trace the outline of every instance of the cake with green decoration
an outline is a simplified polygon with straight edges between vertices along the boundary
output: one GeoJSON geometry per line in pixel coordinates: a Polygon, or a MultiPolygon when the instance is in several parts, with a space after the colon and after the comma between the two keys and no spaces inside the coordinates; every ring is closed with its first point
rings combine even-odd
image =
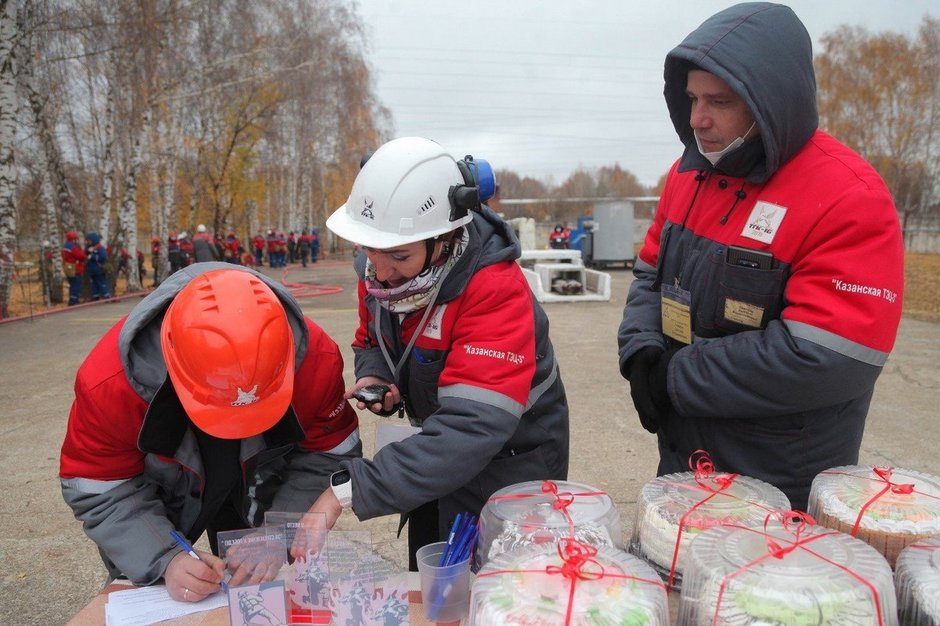
{"type": "Polygon", "coordinates": [[[727,626],[891,626],[897,624],[897,608],[891,570],[883,556],[866,543],[838,531],[808,524],[788,525],[774,519],[760,529],[727,526],[714,528],[701,533],[689,547],[679,609],[679,623],[688,626],[722,625],[727,626]]]}
{"type": "Polygon", "coordinates": [[[906,547],[900,554],[896,562],[895,581],[901,626],[940,626],[940,536],[935,538],[918,541],[906,547]]]}
{"type": "Polygon", "coordinates": [[[632,553],[646,560],[676,589],[680,589],[685,565],[685,554],[694,538],[707,529],[725,524],[759,527],[770,513],[791,508],[789,501],[783,492],[768,483],[747,476],[718,473],[705,475],[686,472],[665,475],[646,482],[638,497],[637,516],[629,548],[632,553]]]}
{"type": "Polygon", "coordinates": [[[565,550],[566,540],[556,544],[529,545],[500,554],[486,564],[477,575],[472,586],[468,626],[665,626],[670,623],[666,591],[657,574],[643,561],[621,550],[610,547],[576,547],[572,550],[565,550]]]}
{"type": "Polygon", "coordinates": [[[809,498],[808,511],[817,524],[842,531],[861,539],[883,554],[893,568],[898,556],[905,547],[917,541],[940,534],[940,478],[924,473],[905,469],[854,465],[835,467],[820,473],[813,481],[809,498]]]}

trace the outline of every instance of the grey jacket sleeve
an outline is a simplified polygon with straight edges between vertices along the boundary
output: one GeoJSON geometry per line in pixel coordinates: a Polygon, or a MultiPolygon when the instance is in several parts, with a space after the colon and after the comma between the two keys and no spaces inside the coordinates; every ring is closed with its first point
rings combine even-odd
{"type": "Polygon", "coordinates": [[[667,378],[667,386],[672,404],[680,415],[689,416],[703,415],[734,418],[771,417],[832,406],[855,399],[871,390],[882,368],[846,356],[821,344],[792,336],[784,322],[773,319],[765,329],[744,332],[720,338],[700,340],[678,351],[670,363],[667,378]]]}
{"type": "Polygon", "coordinates": [[[376,347],[372,348],[364,348],[354,347],[355,359],[355,375],[357,380],[367,376],[374,376],[390,382],[394,382],[394,377],[385,360],[380,348],[376,347]]]}
{"type": "Polygon", "coordinates": [[[346,454],[335,454],[323,452],[317,453],[300,452],[292,454],[282,476],[284,482],[274,496],[271,509],[275,511],[298,512],[305,512],[329,485],[329,478],[332,473],[341,469],[341,461],[362,457],[362,446],[358,441],[354,448],[346,454]]]}
{"type": "Polygon", "coordinates": [[[626,378],[630,358],[642,348],[649,346],[665,347],[661,329],[661,305],[660,292],[652,289],[656,275],[656,268],[637,258],[633,271],[634,279],[630,286],[622,320],[618,331],[619,363],[621,374],[626,378]]]}
{"type": "MultiPolygon", "coordinates": [[[[353,487],[353,509],[359,519],[363,520],[392,513],[409,511],[426,502],[453,492],[479,474],[512,436],[518,424],[522,409],[508,410],[497,405],[508,400],[503,396],[493,393],[491,399],[474,399],[440,394],[440,409],[423,423],[422,432],[382,448],[372,460],[358,459],[344,463],[352,475],[353,487]]],[[[475,389],[476,395],[483,395],[481,390],[475,389]]]]}
{"type": "Polygon", "coordinates": [[[136,585],[148,585],[157,582],[163,575],[170,561],[180,550],[169,533],[175,528],[165,515],[163,502],[158,496],[155,485],[138,476],[127,480],[108,482],[79,479],[60,480],[64,499],[72,509],[76,518],[82,522],[86,533],[113,564],[136,585]]]}

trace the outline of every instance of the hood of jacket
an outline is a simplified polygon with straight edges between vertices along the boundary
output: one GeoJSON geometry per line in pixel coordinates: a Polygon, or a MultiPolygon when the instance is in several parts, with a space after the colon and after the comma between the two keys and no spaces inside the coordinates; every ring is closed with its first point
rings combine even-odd
{"type": "Polygon", "coordinates": [[[85,235],[86,240],[92,245],[97,245],[100,241],[100,235],[96,232],[90,232],[85,235]]]}
{"type": "Polygon", "coordinates": [[[816,84],[813,66],[812,42],[803,24],[789,7],[770,3],[742,3],[719,12],[705,21],[667,55],[664,70],[664,94],[672,122],[685,148],[679,164],[679,171],[714,169],[697,148],[690,122],[691,105],[685,89],[689,69],[702,69],[722,79],[748,105],[760,131],[759,140],[747,142],[720,162],[721,170],[730,175],[743,177],[753,183],[764,183],[789,159],[803,147],[817,129],[816,84]],[[726,160],[735,168],[745,171],[727,171],[726,160]]]}
{"type": "Polygon", "coordinates": [[[265,282],[273,291],[284,306],[293,332],[295,345],[295,367],[299,367],[305,356],[308,342],[308,330],[300,305],[283,285],[252,269],[223,262],[200,262],[183,268],[172,274],[155,290],[149,294],[130,312],[119,334],[118,347],[125,374],[134,390],[146,401],[150,402],[167,377],[167,370],[161,347],[160,332],[164,315],[169,305],[183,287],[196,277],[206,272],[221,269],[250,272],[265,282]]]}
{"type": "MultiPolygon", "coordinates": [[[[521,245],[509,224],[487,206],[482,204],[482,210],[472,212],[473,219],[463,227],[469,231],[469,241],[465,250],[456,264],[447,276],[436,301],[442,303],[452,300],[461,294],[469,281],[478,270],[484,267],[505,261],[513,261],[521,257],[521,245]]],[[[362,254],[357,258],[356,270],[360,279],[364,279],[366,260],[366,255],[362,254]]]]}

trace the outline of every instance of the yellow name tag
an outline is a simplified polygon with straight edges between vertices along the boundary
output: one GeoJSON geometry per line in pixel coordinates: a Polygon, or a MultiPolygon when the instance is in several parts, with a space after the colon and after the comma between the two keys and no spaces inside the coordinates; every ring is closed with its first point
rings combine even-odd
{"type": "Polygon", "coordinates": [[[685,344],[692,344],[691,315],[690,310],[691,296],[690,292],[679,288],[663,285],[661,289],[661,322],[663,335],[685,344]]]}
{"type": "Polygon", "coordinates": [[[724,316],[727,320],[751,327],[756,328],[760,328],[765,308],[728,298],[726,298],[724,308],[724,316]]]}

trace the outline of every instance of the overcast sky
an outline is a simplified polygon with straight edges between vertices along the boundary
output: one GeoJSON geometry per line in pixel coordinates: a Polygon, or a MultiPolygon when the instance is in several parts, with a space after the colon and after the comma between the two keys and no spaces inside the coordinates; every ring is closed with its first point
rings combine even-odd
{"type": "MultiPolygon", "coordinates": [[[[616,163],[635,174],[643,184],[654,185],[679,154],[680,146],[662,98],[662,71],[665,54],[709,16],[734,3],[709,0],[591,0],[358,0],[359,12],[367,25],[368,58],[374,72],[378,97],[393,115],[395,136],[416,135],[435,139],[458,157],[468,153],[521,174],[559,183],[579,167],[592,168],[616,163]]],[[[846,23],[877,32],[889,30],[914,36],[924,15],[940,17],[937,0],[796,0],[788,3],[805,24],[818,53],[820,36],[846,23]]]]}

